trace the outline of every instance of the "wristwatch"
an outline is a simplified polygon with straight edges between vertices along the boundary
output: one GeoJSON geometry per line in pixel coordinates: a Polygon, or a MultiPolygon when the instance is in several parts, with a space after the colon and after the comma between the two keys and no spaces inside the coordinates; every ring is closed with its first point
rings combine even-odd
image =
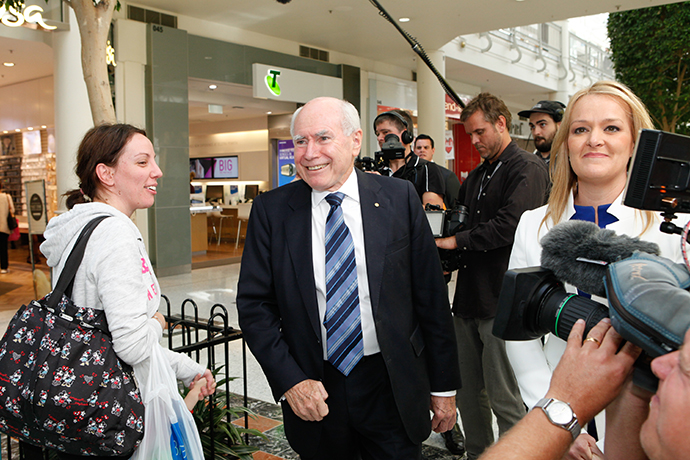
{"type": "Polygon", "coordinates": [[[570,432],[574,440],[578,437],[581,432],[581,427],[574,412],[568,403],[552,398],[541,398],[534,407],[542,409],[551,423],[556,426],[560,427],[570,432]]]}

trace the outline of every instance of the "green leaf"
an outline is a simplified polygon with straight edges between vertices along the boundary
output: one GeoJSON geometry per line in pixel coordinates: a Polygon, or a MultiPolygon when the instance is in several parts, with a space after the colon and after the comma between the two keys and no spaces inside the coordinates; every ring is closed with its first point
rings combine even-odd
{"type": "Polygon", "coordinates": [[[628,86],[645,103],[657,128],[679,133],[690,134],[690,44],[690,2],[684,2],[609,14],[608,33],[611,45],[611,52],[617,79],[628,86]]]}

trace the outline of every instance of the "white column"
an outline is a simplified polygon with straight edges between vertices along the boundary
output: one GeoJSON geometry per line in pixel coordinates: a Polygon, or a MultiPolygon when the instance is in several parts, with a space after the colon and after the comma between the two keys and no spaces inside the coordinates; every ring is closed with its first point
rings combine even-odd
{"type": "MultiPolygon", "coordinates": [[[[437,79],[421,58],[417,58],[417,96],[418,118],[418,133],[424,133],[433,138],[436,150],[434,160],[438,165],[446,166],[444,142],[445,136],[445,93],[437,79]]],[[[443,51],[438,50],[427,53],[432,62],[441,75],[445,76],[445,56],[443,51]]]]}
{"type": "MultiPolygon", "coordinates": [[[[145,67],[147,62],[146,51],[146,24],[124,19],[118,19],[115,23],[115,41],[114,46],[117,65],[115,69],[115,106],[118,123],[127,123],[142,128],[146,128],[145,109],[145,67]]],[[[148,217],[149,209],[137,209],[134,214],[133,219],[143,237],[147,251],[149,250],[149,236],[148,217]]]]}
{"type": "MultiPolygon", "coordinates": [[[[570,52],[569,48],[570,42],[570,34],[567,20],[563,21],[558,21],[555,23],[561,27],[561,45],[562,61],[567,71],[567,75],[565,79],[558,81],[558,91],[549,94],[549,99],[559,101],[567,105],[570,94],[574,93],[574,87],[570,80],[572,77],[569,64],[570,58],[570,52]]],[[[559,69],[559,76],[565,73],[563,69],[559,69]]]]}
{"type": "Polygon", "coordinates": [[[81,49],[80,36],[75,15],[71,7],[65,8],[69,15],[70,31],[55,32],[53,40],[54,64],[55,121],[56,141],[56,173],[58,200],[58,210],[65,210],[65,204],[62,195],[67,191],[78,187],[78,180],[74,172],[76,161],[76,154],[79,144],[85,133],[93,124],[86,88],[83,77],[81,61],[81,49]]]}

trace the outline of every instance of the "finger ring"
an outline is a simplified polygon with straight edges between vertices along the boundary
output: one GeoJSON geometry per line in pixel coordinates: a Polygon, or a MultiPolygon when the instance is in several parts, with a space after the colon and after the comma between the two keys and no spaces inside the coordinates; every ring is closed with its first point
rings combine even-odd
{"type": "Polygon", "coordinates": [[[598,344],[601,342],[596,338],[594,337],[589,337],[585,339],[584,342],[594,342],[598,344]]]}

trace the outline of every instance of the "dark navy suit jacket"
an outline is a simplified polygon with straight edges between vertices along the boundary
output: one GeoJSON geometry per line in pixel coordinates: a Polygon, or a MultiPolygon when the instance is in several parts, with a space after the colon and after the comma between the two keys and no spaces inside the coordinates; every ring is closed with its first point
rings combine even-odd
{"type": "MultiPolygon", "coordinates": [[[[390,379],[395,401],[410,439],[419,444],[430,434],[429,400],[431,391],[441,392],[460,388],[460,379],[456,343],[447,294],[436,247],[418,196],[409,181],[362,173],[357,170],[371,300],[377,337],[390,379]]],[[[277,401],[294,385],[305,379],[322,380],[324,369],[323,348],[313,271],[311,231],[311,188],[302,180],[260,195],[255,199],[249,221],[238,287],[237,304],[241,329],[251,350],[261,365],[277,401]]],[[[320,423],[303,421],[293,413],[285,400],[283,406],[286,435],[293,448],[300,454],[309,456],[317,446],[320,435],[320,423]]]]}

